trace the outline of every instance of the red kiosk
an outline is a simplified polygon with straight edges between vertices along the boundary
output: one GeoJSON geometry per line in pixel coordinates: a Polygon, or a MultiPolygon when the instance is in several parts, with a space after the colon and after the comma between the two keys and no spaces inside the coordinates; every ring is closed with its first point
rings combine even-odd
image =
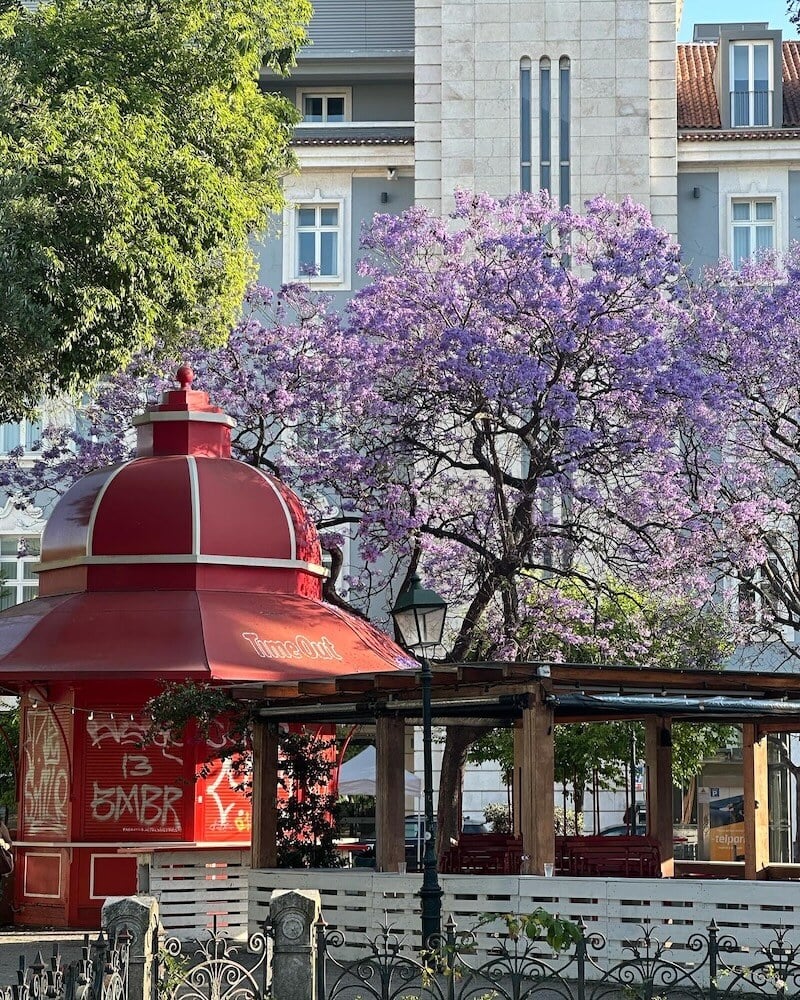
{"type": "Polygon", "coordinates": [[[221,766],[199,783],[194,779],[208,751],[205,742],[141,744],[148,723],[141,706],[169,680],[220,683],[287,684],[362,672],[392,671],[416,665],[392,641],[363,621],[321,602],[323,570],[318,536],[297,496],[270,475],[230,458],[231,418],[210,404],[206,393],[191,389],[192,371],[184,366],[178,372],[179,389],[164,393],[161,403],[137,417],[137,458],[93,473],[78,481],[56,505],[43,535],[39,597],[0,614],[0,684],[21,696],[21,750],[15,891],[16,922],[21,925],[96,927],[104,898],[136,892],[136,860],[130,848],[229,847],[250,842],[250,805],[233,788],[237,778],[221,766]]]}

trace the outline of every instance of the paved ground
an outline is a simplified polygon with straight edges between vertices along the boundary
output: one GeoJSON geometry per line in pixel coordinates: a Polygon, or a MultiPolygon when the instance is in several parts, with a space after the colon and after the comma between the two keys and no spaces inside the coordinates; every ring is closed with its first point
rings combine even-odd
{"type": "Polygon", "coordinates": [[[74,931],[49,930],[26,931],[0,928],[0,988],[15,985],[17,981],[17,972],[19,968],[20,956],[24,956],[27,965],[32,965],[39,950],[44,961],[49,967],[54,945],[58,944],[62,967],[81,957],[81,949],[83,945],[83,933],[74,931]]]}

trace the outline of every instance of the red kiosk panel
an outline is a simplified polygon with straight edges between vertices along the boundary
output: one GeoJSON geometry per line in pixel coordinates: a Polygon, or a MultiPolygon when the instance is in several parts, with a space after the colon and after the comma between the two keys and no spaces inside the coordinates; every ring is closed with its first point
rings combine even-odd
{"type": "Polygon", "coordinates": [[[240,787],[250,780],[251,761],[247,763],[246,771],[229,758],[219,758],[205,763],[204,758],[223,751],[231,745],[225,721],[216,721],[210,728],[205,754],[197,759],[196,773],[195,824],[195,839],[199,842],[211,842],[250,845],[252,804],[240,787]]]}
{"type": "Polygon", "coordinates": [[[209,773],[197,780],[195,837],[199,841],[249,845],[251,837],[251,803],[242,791],[236,790],[243,780],[243,775],[235,770],[229,760],[216,760],[205,768],[209,773]]]}
{"type": "Polygon", "coordinates": [[[141,715],[98,711],[87,719],[84,760],[82,835],[85,840],[134,842],[143,841],[178,841],[192,839],[191,819],[194,794],[192,761],[187,765],[184,746],[164,740],[158,745],[142,744],[149,725],[141,715]]]}
{"type": "Polygon", "coordinates": [[[21,806],[19,820],[19,840],[69,840],[70,804],[72,785],[73,722],[70,703],[42,704],[33,698],[23,703],[21,762],[21,806]]]}

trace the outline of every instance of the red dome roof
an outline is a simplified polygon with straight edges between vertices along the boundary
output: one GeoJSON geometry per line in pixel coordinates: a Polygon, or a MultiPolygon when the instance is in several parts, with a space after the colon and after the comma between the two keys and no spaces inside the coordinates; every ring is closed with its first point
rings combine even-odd
{"type": "Polygon", "coordinates": [[[206,394],[191,389],[192,372],[184,367],[177,373],[181,388],[164,394],[161,404],[137,418],[137,459],[87,475],[70,489],[55,507],[43,535],[39,597],[0,613],[0,680],[18,688],[41,681],[99,677],[254,682],[278,686],[351,674],[415,669],[416,662],[368,622],[321,601],[321,551],[318,536],[298,497],[272,476],[230,458],[230,431],[235,421],[210,404],[206,394]]]}
{"type": "Polygon", "coordinates": [[[39,592],[45,596],[82,590],[197,589],[265,591],[321,596],[322,561],[318,534],[298,497],[275,477],[229,457],[231,419],[209,404],[207,394],[188,389],[188,380],[180,390],[166,393],[162,402],[137,419],[140,458],[95,472],[76,483],[57,504],[43,533],[39,592]]]}

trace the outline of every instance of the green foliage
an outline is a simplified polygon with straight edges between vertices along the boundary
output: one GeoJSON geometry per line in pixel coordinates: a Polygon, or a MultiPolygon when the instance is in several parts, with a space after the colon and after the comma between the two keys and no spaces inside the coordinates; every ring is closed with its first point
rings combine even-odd
{"type": "Polygon", "coordinates": [[[158,735],[167,732],[182,734],[191,729],[202,739],[207,740],[214,725],[223,724],[227,740],[227,746],[218,752],[217,756],[242,758],[249,752],[251,744],[250,731],[250,713],[246,705],[233,699],[224,690],[207,685],[186,681],[166,684],[162,692],[148,701],[144,709],[151,716],[151,724],[144,740],[151,742],[158,735]]]}
{"type": "Polygon", "coordinates": [[[584,814],[581,812],[576,813],[574,809],[567,809],[566,812],[562,806],[556,806],[554,809],[554,825],[556,835],[566,834],[567,835],[579,835],[584,833],[584,814]]]}
{"type": "Polygon", "coordinates": [[[282,205],[280,176],[294,164],[288,142],[298,114],[284,98],[262,92],[257,82],[262,61],[278,72],[290,66],[311,13],[310,0],[52,0],[31,13],[15,6],[0,8],[0,361],[4,376],[0,394],[0,419],[38,401],[43,390],[73,388],[124,364],[136,349],[157,344],[178,346],[188,330],[198,330],[211,341],[224,340],[254,271],[250,239],[282,205]]]}
{"type": "Polygon", "coordinates": [[[17,793],[16,780],[19,755],[19,709],[15,708],[0,713],[0,780],[0,807],[4,807],[9,814],[15,811],[17,806],[17,793]]]}
{"type": "Polygon", "coordinates": [[[510,809],[507,805],[500,803],[491,803],[484,808],[484,817],[487,823],[491,824],[493,833],[506,834],[512,833],[512,825],[510,809]]]}
{"type": "Polygon", "coordinates": [[[342,854],[335,849],[337,798],[324,791],[336,765],[330,753],[332,741],[319,738],[310,733],[286,733],[281,738],[281,768],[279,783],[289,794],[287,798],[279,801],[278,832],[278,863],[280,867],[299,868],[337,867],[343,864],[342,854]]]}
{"type": "Polygon", "coordinates": [[[540,907],[528,915],[523,915],[488,913],[482,915],[479,925],[502,919],[506,925],[508,933],[512,940],[516,940],[524,933],[530,940],[543,939],[554,952],[561,952],[578,943],[582,937],[580,927],[574,922],[552,914],[540,907]]]}

